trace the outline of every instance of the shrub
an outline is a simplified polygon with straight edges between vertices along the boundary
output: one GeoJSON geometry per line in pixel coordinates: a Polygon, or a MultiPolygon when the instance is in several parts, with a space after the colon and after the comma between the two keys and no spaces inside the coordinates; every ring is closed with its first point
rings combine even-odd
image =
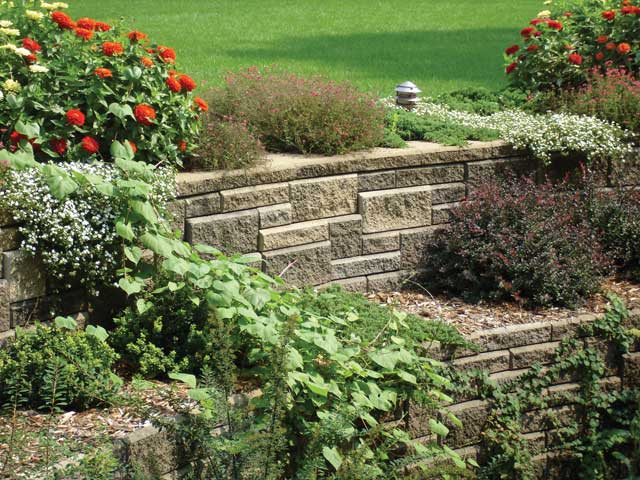
{"type": "Polygon", "coordinates": [[[526,102],[527,95],[517,90],[508,89],[498,92],[491,91],[484,88],[474,88],[470,87],[463,89],[454,91],[439,95],[433,101],[443,104],[454,110],[462,111],[484,115],[488,115],[510,109],[518,108],[526,102]]]}
{"type": "Polygon", "coordinates": [[[0,133],[0,142],[14,149],[20,143],[31,142],[39,160],[85,160],[95,158],[109,159],[111,142],[128,140],[137,150],[137,157],[149,163],[180,164],[183,153],[192,147],[198,133],[198,116],[207,104],[193,96],[194,82],[189,76],[173,72],[176,54],[172,49],[148,41],[146,34],[131,31],[128,35],[105,23],[86,18],[75,21],[59,9],[65,5],[59,2],[42,6],[34,0],[3,5],[3,22],[10,27],[0,30],[0,56],[3,66],[0,76],[0,116],[5,127],[0,133]]]}
{"type": "Polygon", "coordinates": [[[245,123],[229,118],[220,119],[213,115],[209,115],[205,118],[198,147],[194,153],[193,162],[195,168],[204,170],[231,169],[246,167],[253,165],[264,155],[264,148],[261,143],[251,132],[245,123]]]}
{"type": "Polygon", "coordinates": [[[453,212],[453,222],[449,230],[439,232],[428,247],[430,260],[426,277],[436,287],[451,290],[473,299],[481,298],[496,299],[514,298],[530,306],[562,305],[573,306],[599,289],[602,276],[610,265],[602,253],[598,238],[589,223],[584,195],[566,184],[554,185],[548,183],[538,186],[530,177],[520,180],[511,179],[502,183],[491,182],[481,187],[453,212]]]}
{"type": "Polygon", "coordinates": [[[261,140],[268,150],[275,151],[324,154],[330,155],[374,147],[381,143],[383,136],[383,109],[377,106],[373,97],[362,93],[348,83],[335,83],[321,77],[301,78],[277,68],[270,68],[260,71],[255,66],[246,70],[229,74],[223,88],[214,91],[211,103],[214,114],[231,117],[247,124],[248,128],[261,140]]]}
{"type": "Polygon", "coordinates": [[[505,56],[508,64],[506,70],[512,85],[528,91],[536,91],[578,86],[584,82],[589,71],[594,68],[604,71],[611,67],[623,67],[636,75],[640,69],[640,62],[637,52],[637,39],[640,34],[639,8],[627,0],[603,2],[599,0],[576,1],[572,0],[551,4],[551,11],[540,12],[521,32],[522,42],[506,49],[505,56]]]}
{"type": "Polygon", "coordinates": [[[54,411],[65,409],[83,410],[91,407],[111,403],[114,399],[121,382],[110,370],[117,357],[114,351],[105,343],[106,333],[103,329],[90,326],[84,331],[72,331],[77,326],[71,318],[57,318],[55,327],[37,326],[34,332],[18,331],[15,341],[6,348],[0,351],[0,405],[7,408],[22,407],[36,408],[54,411]]]}
{"type": "Polygon", "coordinates": [[[538,96],[532,103],[540,111],[557,110],[580,115],[591,115],[607,121],[614,122],[634,132],[640,132],[640,84],[633,75],[623,69],[610,68],[604,74],[594,69],[588,77],[586,83],[579,88],[545,93],[538,96]]]}

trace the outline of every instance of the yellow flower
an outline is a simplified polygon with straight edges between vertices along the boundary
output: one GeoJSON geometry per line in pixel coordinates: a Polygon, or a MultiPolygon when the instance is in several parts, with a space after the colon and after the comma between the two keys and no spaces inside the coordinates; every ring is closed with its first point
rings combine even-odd
{"type": "Polygon", "coordinates": [[[53,5],[57,8],[62,9],[66,9],[68,8],[68,4],[64,2],[55,2],[53,5]]]}
{"type": "Polygon", "coordinates": [[[8,20],[0,20],[0,27],[5,28],[11,27],[13,24],[14,23],[8,20]]]}
{"type": "Polygon", "coordinates": [[[11,79],[7,79],[3,84],[4,89],[7,91],[14,92],[18,92],[21,90],[21,86],[19,82],[11,79]]]}
{"type": "Polygon", "coordinates": [[[551,16],[551,12],[548,10],[544,10],[540,12],[537,15],[538,18],[547,18],[551,16]]]}
{"type": "Polygon", "coordinates": [[[56,10],[57,8],[55,5],[55,4],[45,2],[41,2],[41,3],[40,7],[50,11],[52,10],[56,10]]]}
{"type": "Polygon", "coordinates": [[[46,67],[41,65],[34,64],[36,65],[31,65],[29,66],[29,70],[34,73],[45,73],[49,71],[50,70],[46,67]]]}
{"type": "Polygon", "coordinates": [[[45,15],[41,12],[30,10],[26,10],[25,14],[27,18],[34,21],[38,21],[42,19],[45,15]]]}
{"type": "Polygon", "coordinates": [[[32,52],[29,50],[25,48],[20,47],[13,50],[17,55],[26,56],[24,57],[31,55],[32,52]]]}
{"type": "Polygon", "coordinates": [[[0,33],[4,34],[8,36],[18,36],[20,35],[20,31],[18,29],[10,28],[0,28],[0,33]]]}
{"type": "Polygon", "coordinates": [[[16,45],[12,44],[6,44],[1,46],[0,45],[0,50],[9,50],[15,52],[16,48],[17,49],[16,45]]]}

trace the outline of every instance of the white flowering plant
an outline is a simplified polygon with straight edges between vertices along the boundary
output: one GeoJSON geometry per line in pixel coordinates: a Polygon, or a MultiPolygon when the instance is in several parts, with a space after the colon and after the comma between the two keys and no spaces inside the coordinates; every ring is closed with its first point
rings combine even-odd
{"type": "MultiPolygon", "coordinates": [[[[115,226],[130,201],[126,196],[120,195],[114,185],[126,179],[118,166],[101,162],[89,163],[68,162],[57,165],[51,163],[27,168],[5,168],[0,175],[0,207],[9,211],[18,224],[22,240],[21,249],[41,259],[54,286],[59,290],[81,287],[95,293],[101,286],[114,283],[120,262],[121,239],[118,235],[115,226]]],[[[163,205],[174,196],[174,177],[171,169],[155,169],[149,180],[148,196],[159,205],[163,205]]],[[[15,158],[28,162],[28,156],[21,156],[20,151],[15,158]]]]}
{"type": "MultiPolygon", "coordinates": [[[[604,158],[624,159],[632,150],[633,134],[615,123],[602,120],[591,116],[549,112],[540,114],[511,109],[486,115],[456,110],[427,98],[421,100],[414,111],[418,115],[431,117],[472,128],[484,128],[498,131],[500,138],[517,149],[528,150],[536,158],[548,164],[554,155],[568,155],[576,153],[584,154],[588,161],[604,158]]],[[[384,100],[388,106],[398,108],[389,100],[384,100]]]]}

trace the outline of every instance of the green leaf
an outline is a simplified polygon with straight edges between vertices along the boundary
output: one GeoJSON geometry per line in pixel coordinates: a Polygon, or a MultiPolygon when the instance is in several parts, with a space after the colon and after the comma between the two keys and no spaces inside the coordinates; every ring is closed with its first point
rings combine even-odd
{"type": "Polygon", "coordinates": [[[150,309],[153,305],[151,302],[148,302],[143,299],[138,299],[136,302],[136,306],[138,313],[142,315],[143,314],[150,309]]]}
{"type": "Polygon", "coordinates": [[[44,176],[44,179],[52,194],[56,198],[61,200],[64,199],[79,188],[79,185],[74,181],[69,173],[56,166],[51,164],[48,164],[43,167],[42,172],[44,176]]]}
{"type": "Polygon", "coordinates": [[[341,455],[338,451],[336,447],[330,447],[325,446],[322,451],[324,458],[333,466],[336,471],[338,471],[341,465],[343,460],[341,455]]]}
{"type": "MultiPolygon", "coordinates": [[[[108,111],[117,117],[123,122],[127,116],[128,117],[135,118],[133,112],[132,108],[128,105],[125,104],[111,103],[108,108],[108,111]]],[[[113,157],[116,158],[120,155],[114,155],[113,150],[111,152],[113,157]]],[[[122,158],[129,158],[123,156],[122,158]]],[[[118,143],[117,141],[113,143],[118,143]]]]}
{"type": "Polygon", "coordinates": [[[144,283],[136,280],[131,281],[127,278],[121,278],[118,283],[122,290],[123,290],[129,295],[133,294],[138,293],[143,289],[144,283]]]}
{"type": "Polygon", "coordinates": [[[148,201],[144,200],[130,199],[128,203],[134,213],[149,223],[149,224],[154,225],[158,223],[158,219],[152,205],[148,201]]]}
{"type": "Polygon", "coordinates": [[[102,342],[106,341],[107,337],[109,336],[107,332],[103,327],[99,326],[87,325],[85,331],[87,335],[89,335],[93,336],[102,342]]]}
{"type": "Polygon", "coordinates": [[[33,122],[29,123],[24,123],[21,121],[17,121],[14,127],[15,131],[25,136],[29,139],[37,139],[40,135],[40,127],[37,123],[33,122]]]}
{"type": "Polygon", "coordinates": [[[60,317],[60,316],[55,318],[54,323],[57,328],[64,329],[72,331],[76,330],[78,326],[76,321],[70,317],[60,317]]]}
{"type": "Polygon", "coordinates": [[[416,377],[408,372],[404,371],[398,371],[397,373],[399,377],[409,383],[413,384],[417,384],[417,380],[416,377]]]}
{"type": "Polygon", "coordinates": [[[440,422],[433,419],[429,419],[428,423],[429,423],[430,430],[437,435],[443,437],[449,434],[449,430],[445,425],[440,422]]]}
{"type": "Polygon", "coordinates": [[[132,228],[130,223],[126,223],[119,220],[116,224],[116,232],[118,235],[126,240],[131,241],[135,238],[134,232],[132,228]]]}
{"type": "Polygon", "coordinates": [[[369,358],[375,363],[380,366],[384,368],[389,370],[393,370],[396,366],[399,360],[397,352],[386,350],[379,350],[377,351],[372,351],[368,353],[369,358]]]}
{"type": "Polygon", "coordinates": [[[169,378],[184,383],[192,388],[196,388],[197,382],[195,375],[173,372],[168,374],[169,378]]]}
{"type": "Polygon", "coordinates": [[[142,256],[142,251],[139,247],[135,246],[131,246],[133,247],[125,247],[124,250],[125,256],[133,263],[137,265],[139,262],[142,256]]]}
{"type": "Polygon", "coordinates": [[[147,232],[140,236],[140,240],[143,244],[146,247],[153,251],[153,252],[166,258],[172,257],[172,250],[170,242],[167,239],[160,235],[147,232]]]}

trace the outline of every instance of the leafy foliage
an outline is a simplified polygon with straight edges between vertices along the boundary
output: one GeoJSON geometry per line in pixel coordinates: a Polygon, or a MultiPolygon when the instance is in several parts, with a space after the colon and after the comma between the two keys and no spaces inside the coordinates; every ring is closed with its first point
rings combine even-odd
{"type": "Polygon", "coordinates": [[[484,115],[489,115],[506,110],[516,109],[524,105],[527,99],[525,94],[518,90],[508,89],[496,92],[483,88],[468,88],[454,91],[439,95],[433,101],[447,106],[454,110],[484,115]]]}
{"type": "Polygon", "coordinates": [[[252,67],[244,71],[230,74],[226,79],[225,87],[212,92],[211,109],[217,116],[226,117],[245,123],[251,132],[271,151],[309,153],[332,155],[377,146],[383,138],[383,110],[377,106],[374,97],[361,93],[348,83],[335,83],[320,77],[302,78],[277,68],[260,69],[252,67]]]}
{"type": "Polygon", "coordinates": [[[35,332],[19,331],[16,340],[4,349],[0,350],[0,405],[6,408],[22,407],[41,408],[55,412],[68,409],[82,410],[98,405],[111,403],[114,399],[121,382],[110,370],[117,357],[116,353],[105,343],[106,333],[103,328],[88,327],[86,331],[72,331],[76,326],[72,319],[59,317],[54,327],[37,326],[35,332]]]}

